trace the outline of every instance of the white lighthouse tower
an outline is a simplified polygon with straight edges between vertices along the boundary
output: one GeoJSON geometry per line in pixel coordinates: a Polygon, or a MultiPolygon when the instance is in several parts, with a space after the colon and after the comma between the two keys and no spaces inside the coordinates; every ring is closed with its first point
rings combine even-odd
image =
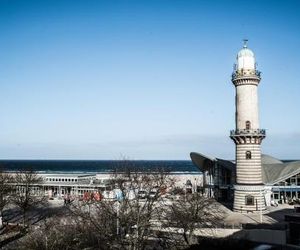
{"type": "Polygon", "coordinates": [[[232,77],[232,83],[234,84],[236,91],[236,129],[231,131],[230,136],[236,145],[236,182],[234,186],[234,211],[244,212],[251,211],[260,211],[265,210],[264,187],[262,180],[261,153],[261,143],[265,136],[265,130],[260,129],[259,123],[258,100],[258,92],[257,94],[258,85],[261,79],[260,72],[256,69],[256,65],[254,53],[247,47],[247,40],[244,40],[244,46],[238,53],[237,60],[232,77]]]}

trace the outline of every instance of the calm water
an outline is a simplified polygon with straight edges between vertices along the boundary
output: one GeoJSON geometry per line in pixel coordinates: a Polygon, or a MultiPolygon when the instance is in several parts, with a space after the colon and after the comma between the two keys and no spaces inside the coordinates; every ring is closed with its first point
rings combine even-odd
{"type": "MultiPolygon", "coordinates": [[[[163,168],[169,171],[174,172],[199,172],[199,169],[190,161],[171,161],[173,160],[165,161],[148,161],[144,160],[138,161],[122,161],[100,160],[0,160],[0,167],[5,170],[11,171],[15,171],[24,169],[29,168],[41,172],[58,172],[81,173],[89,172],[93,173],[98,172],[100,173],[112,171],[116,169],[121,169],[125,166],[133,167],[136,169],[145,170],[154,170],[163,168]]],[[[290,162],[295,160],[282,160],[286,163],[290,162]]]]}
{"type": "Polygon", "coordinates": [[[0,160],[0,167],[5,170],[12,171],[22,170],[28,168],[41,172],[67,172],[71,173],[94,172],[107,172],[112,171],[116,169],[121,169],[125,166],[132,167],[136,169],[145,170],[154,170],[163,168],[169,171],[174,172],[195,172],[200,170],[190,161],[121,161],[99,160],[0,160]]]}

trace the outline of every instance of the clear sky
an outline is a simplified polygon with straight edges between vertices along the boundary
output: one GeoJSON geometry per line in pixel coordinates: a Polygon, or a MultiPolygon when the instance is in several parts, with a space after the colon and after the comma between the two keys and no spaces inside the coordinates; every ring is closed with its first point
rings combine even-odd
{"type": "Polygon", "coordinates": [[[234,88],[230,79],[237,52],[242,46],[242,38],[249,38],[249,47],[254,51],[262,77],[259,92],[261,127],[267,129],[267,136],[262,145],[263,152],[284,159],[300,159],[300,14],[300,1],[194,1],[186,0],[110,1],[63,1],[29,1],[0,0],[0,159],[119,159],[124,156],[133,159],[189,159],[189,153],[193,151],[234,160],[235,145],[229,138],[229,130],[234,128],[234,88]]]}

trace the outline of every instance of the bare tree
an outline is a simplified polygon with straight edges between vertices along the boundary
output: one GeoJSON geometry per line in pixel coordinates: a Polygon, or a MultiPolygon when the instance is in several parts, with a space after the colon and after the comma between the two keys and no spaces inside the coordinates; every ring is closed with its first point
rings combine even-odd
{"type": "Polygon", "coordinates": [[[6,207],[10,200],[9,197],[12,191],[12,177],[10,173],[6,172],[5,173],[1,167],[0,169],[0,228],[3,226],[2,215],[4,208],[6,207]]]}
{"type": "Polygon", "coordinates": [[[122,198],[118,205],[119,207],[118,219],[120,220],[119,225],[126,236],[126,240],[130,245],[132,249],[143,249],[151,237],[154,237],[153,230],[157,227],[159,215],[162,211],[164,206],[162,198],[164,191],[173,186],[173,180],[163,168],[157,168],[157,169],[150,171],[143,170],[142,172],[137,169],[128,169],[121,175],[117,173],[113,179],[120,190],[122,198]]]}
{"type": "Polygon", "coordinates": [[[9,247],[7,249],[21,249],[41,250],[58,249],[62,250],[69,249],[75,250],[88,249],[106,249],[103,244],[98,238],[95,232],[90,228],[88,224],[84,223],[79,223],[71,217],[63,215],[64,216],[55,216],[44,220],[43,223],[39,223],[38,228],[31,228],[28,233],[25,237],[9,247]]]}
{"type": "Polygon", "coordinates": [[[173,184],[173,180],[168,173],[162,168],[148,170],[136,168],[132,162],[128,161],[123,161],[121,167],[118,167],[111,177],[111,186],[114,193],[114,199],[104,199],[101,201],[87,201],[71,207],[72,212],[77,216],[83,219],[86,225],[90,225],[92,230],[97,232],[103,243],[107,242],[107,248],[144,249],[151,238],[155,236],[155,232],[158,222],[159,215],[163,210],[163,195],[166,189],[170,188],[173,184]]]}
{"type": "Polygon", "coordinates": [[[195,240],[196,232],[200,230],[207,235],[213,236],[214,228],[218,226],[221,222],[224,216],[222,211],[220,209],[220,205],[214,199],[206,197],[198,193],[194,193],[180,199],[172,202],[171,205],[165,207],[165,211],[162,217],[163,225],[172,240],[172,244],[176,244],[177,248],[183,248],[190,245],[195,244],[195,240]]]}
{"type": "Polygon", "coordinates": [[[45,201],[44,196],[41,192],[40,187],[41,182],[42,184],[42,178],[38,176],[36,172],[32,170],[23,170],[18,172],[14,175],[13,182],[14,180],[15,189],[12,198],[13,203],[18,207],[19,207],[22,212],[23,220],[23,226],[26,227],[27,212],[33,207],[45,201]]]}
{"type": "Polygon", "coordinates": [[[85,249],[128,249],[132,250],[149,249],[166,249],[185,248],[195,243],[194,239],[200,229],[211,230],[216,226],[222,215],[217,203],[212,199],[204,197],[197,193],[188,195],[181,195],[182,199],[172,200],[166,197],[164,193],[174,188],[174,181],[168,172],[161,168],[149,170],[136,168],[132,162],[124,161],[111,176],[109,191],[113,196],[102,193],[102,199],[97,199],[95,194],[87,195],[88,199],[74,201],[68,208],[71,213],[53,221],[40,227],[40,230],[32,232],[23,244],[28,249],[85,249]]]}

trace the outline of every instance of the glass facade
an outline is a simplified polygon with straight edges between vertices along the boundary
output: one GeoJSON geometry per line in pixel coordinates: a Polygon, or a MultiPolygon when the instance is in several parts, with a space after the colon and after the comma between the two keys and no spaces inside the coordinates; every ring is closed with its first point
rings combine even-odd
{"type": "Polygon", "coordinates": [[[300,199],[300,174],[297,174],[293,176],[277,183],[272,187],[272,196],[271,198],[276,201],[279,201],[283,203],[294,201],[300,199]]]}

